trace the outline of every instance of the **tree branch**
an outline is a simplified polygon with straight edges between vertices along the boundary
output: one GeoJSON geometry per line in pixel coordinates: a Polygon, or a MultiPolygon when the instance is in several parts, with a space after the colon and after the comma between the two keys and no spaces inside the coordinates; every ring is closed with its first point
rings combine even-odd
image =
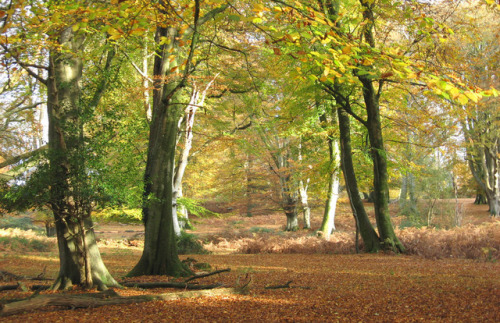
{"type": "Polygon", "coordinates": [[[22,160],[28,159],[29,158],[41,152],[46,150],[49,146],[45,145],[37,149],[11,158],[7,158],[4,162],[0,163],[0,169],[14,164],[22,160]]]}

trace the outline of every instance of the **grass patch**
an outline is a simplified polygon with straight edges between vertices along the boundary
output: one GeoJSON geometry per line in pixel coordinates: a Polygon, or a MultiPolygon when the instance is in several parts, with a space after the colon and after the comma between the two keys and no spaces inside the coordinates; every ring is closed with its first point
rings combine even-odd
{"type": "Polygon", "coordinates": [[[43,230],[39,227],[33,224],[32,219],[28,217],[3,217],[5,218],[0,218],[0,229],[12,229],[17,228],[23,230],[30,230],[38,232],[42,232],[43,230]]]}
{"type": "Polygon", "coordinates": [[[17,229],[0,229],[0,250],[3,251],[26,252],[47,252],[55,250],[55,244],[54,239],[50,239],[42,236],[38,236],[35,232],[31,231],[24,231],[17,229]]]}
{"type": "Polygon", "coordinates": [[[260,227],[253,227],[248,230],[252,233],[274,233],[275,230],[270,228],[260,227]]]}

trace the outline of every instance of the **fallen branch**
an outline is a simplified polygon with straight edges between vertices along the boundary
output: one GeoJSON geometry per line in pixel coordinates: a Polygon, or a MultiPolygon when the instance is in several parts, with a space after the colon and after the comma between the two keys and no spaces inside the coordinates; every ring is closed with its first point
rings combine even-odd
{"type": "Polygon", "coordinates": [[[227,269],[218,270],[208,273],[205,274],[195,275],[189,278],[184,281],[186,283],[195,279],[206,277],[221,273],[225,272],[229,272],[232,270],[229,268],[225,268],[227,269]]]}
{"type": "Polygon", "coordinates": [[[0,270],[0,281],[10,281],[23,279],[22,277],[15,274],[11,273],[7,271],[4,271],[0,270]]]}
{"type": "Polygon", "coordinates": [[[76,308],[83,308],[96,307],[110,305],[130,304],[160,300],[174,300],[186,298],[206,297],[215,296],[241,294],[245,294],[244,290],[237,288],[218,288],[220,289],[193,291],[148,295],[130,296],[126,297],[116,294],[116,296],[111,293],[79,294],[52,294],[40,295],[27,299],[7,304],[1,305],[0,315],[5,316],[17,314],[30,310],[35,310],[47,306],[59,306],[73,309],[76,308]]]}
{"type": "MultiPolygon", "coordinates": [[[[48,285],[33,285],[29,286],[26,286],[26,288],[34,291],[46,290],[50,288],[52,286],[48,285]]],[[[19,282],[18,284],[14,285],[6,285],[0,286],[0,291],[16,290],[20,288],[22,289],[22,285],[21,287],[19,282]]]]}
{"type": "Polygon", "coordinates": [[[124,283],[121,283],[122,286],[127,287],[131,287],[147,289],[156,288],[173,288],[194,290],[212,289],[223,286],[220,283],[216,284],[207,285],[189,284],[185,282],[128,282],[124,283]]]}
{"type": "Polygon", "coordinates": [[[278,285],[266,286],[265,289],[276,289],[291,288],[290,283],[291,285],[292,281],[288,281],[288,282],[282,285],[278,285]]]}

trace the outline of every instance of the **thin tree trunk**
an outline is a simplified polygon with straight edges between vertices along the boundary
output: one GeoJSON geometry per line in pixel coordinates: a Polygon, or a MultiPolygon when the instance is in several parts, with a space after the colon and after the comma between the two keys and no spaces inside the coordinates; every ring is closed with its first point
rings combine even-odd
{"type": "Polygon", "coordinates": [[[336,206],[339,194],[339,187],[340,183],[339,179],[340,161],[340,157],[339,144],[338,140],[336,140],[330,137],[328,140],[329,147],[330,169],[330,176],[327,200],[326,203],[322,224],[319,230],[324,238],[328,240],[335,229],[335,222],[336,206]]]}
{"type": "Polygon", "coordinates": [[[196,85],[193,85],[190,101],[185,110],[184,117],[184,122],[185,126],[184,133],[184,144],[181,150],[174,176],[173,183],[173,199],[174,231],[177,236],[180,236],[181,232],[181,228],[179,222],[178,212],[183,208],[185,218],[180,220],[183,224],[187,223],[187,211],[185,207],[180,208],[177,203],[178,198],[182,197],[182,182],[188,162],[190,152],[192,147],[193,139],[193,127],[196,113],[199,107],[203,106],[207,92],[215,80],[215,78],[208,83],[203,91],[199,90],[196,85]]]}
{"type": "Polygon", "coordinates": [[[299,194],[300,196],[303,213],[303,228],[306,229],[310,229],[311,227],[310,219],[311,215],[311,209],[308,204],[308,196],[307,191],[309,179],[307,179],[307,183],[305,186],[302,180],[299,181],[299,194]]]}
{"type": "Polygon", "coordinates": [[[254,206],[253,196],[252,196],[254,189],[252,181],[253,180],[252,169],[253,158],[251,154],[247,153],[247,159],[245,163],[246,188],[246,216],[248,217],[252,217],[253,215],[253,209],[255,205],[254,206]]]}
{"type": "MultiPolygon", "coordinates": [[[[308,178],[307,178],[305,186],[303,180],[299,180],[299,194],[301,202],[303,214],[303,228],[306,229],[310,229],[311,227],[310,219],[311,215],[311,210],[308,204],[308,196],[307,192],[310,179],[308,178]]],[[[302,163],[302,150],[301,137],[299,143],[299,147],[298,157],[299,163],[302,163]]]]}

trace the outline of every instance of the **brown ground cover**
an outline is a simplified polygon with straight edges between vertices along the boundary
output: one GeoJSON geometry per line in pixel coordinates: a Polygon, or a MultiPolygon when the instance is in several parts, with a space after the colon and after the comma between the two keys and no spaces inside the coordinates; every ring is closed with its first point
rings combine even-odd
{"type": "MultiPolygon", "coordinates": [[[[161,322],[253,322],[257,321],[314,322],[500,322],[500,265],[496,258],[478,257],[474,259],[377,254],[333,254],[324,249],[322,253],[315,253],[308,249],[306,253],[235,254],[231,248],[242,244],[241,239],[263,239],[255,228],[275,229],[263,235],[274,235],[276,244],[288,243],[289,239],[311,239],[311,232],[284,234],[279,231],[285,221],[282,214],[249,218],[236,216],[196,220],[195,231],[207,240],[225,239],[228,249],[224,252],[221,244],[218,254],[181,256],[182,260],[188,257],[211,264],[213,269],[231,268],[231,272],[200,279],[199,284],[221,282],[228,286],[238,286],[250,280],[249,294],[162,301],[128,305],[117,305],[88,309],[61,310],[56,308],[48,308],[34,312],[1,318],[4,322],[161,322]],[[291,280],[289,288],[265,289],[273,285],[282,285],[291,280]]],[[[97,229],[101,238],[100,247],[105,263],[116,278],[122,278],[140,258],[141,248],[130,243],[133,236],[140,236],[141,227],[115,225],[111,226],[100,225],[97,229]],[[126,241],[116,244],[112,238],[126,241]]],[[[28,252],[21,254],[11,250],[3,250],[0,254],[0,270],[32,277],[44,272],[46,277],[55,277],[58,269],[56,251],[38,253],[28,252]]],[[[464,229],[457,236],[462,240],[482,223],[487,221],[491,240],[499,239],[498,221],[490,219],[481,206],[466,205],[470,210],[464,213],[464,229]]],[[[350,223],[351,216],[343,213],[342,208],[336,220],[340,235],[351,236],[350,223]]],[[[174,290],[168,289],[140,290],[130,288],[116,291],[121,295],[163,293],[174,290]]],[[[0,291],[0,299],[22,298],[30,296],[32,292],[0,291]]],[[[173,280],[168,277],[140,277],[133,280],[152,281],[173,280]]],[[[313,227],[317,227],[320,213],[313,215],[313,227]]],[[[5,280],[0,285],[13,284],[5,280]]],[[[433,236],[427,233],[419,237],[433,236]]],[[[36,282],[24,281],[28,285],[36,282]]],[[[70,293],[82,293],[77,290],[70,293]]]]}

